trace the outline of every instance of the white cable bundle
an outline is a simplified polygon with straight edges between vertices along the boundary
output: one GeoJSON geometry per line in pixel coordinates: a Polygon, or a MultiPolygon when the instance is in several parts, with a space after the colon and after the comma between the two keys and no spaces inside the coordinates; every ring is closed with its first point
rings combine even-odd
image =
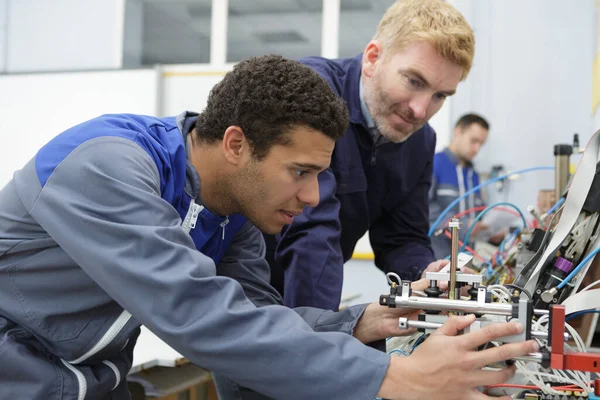
{"type": "MultiPolygon", "coordinates": [[[[590,384],[591,378],[591,374],[578,371],[565,371],[552,369],[545,371],[538,363],[517,361],[517,371],[525,377],[534,385],[540,388],[546,394],[558,395],[560,393],[547,384],[550,382],[558,382],[577,386],[589,393],[594,392],[590,384]]],[[[585,352],[585,347],[583,341],[577,331],[568,324],[564,323],[566,328],[573,339],[579,352],[585,352]]],[[[533,321],[532,328],[535,330],[547,332],[548,315],[544,315],[537,321],[533,321]]],[[[572,350],[569,345],[565,345],[565,350],[572,350]]],[[[545,340],[539,340],[545,344],[545,340]]]]}

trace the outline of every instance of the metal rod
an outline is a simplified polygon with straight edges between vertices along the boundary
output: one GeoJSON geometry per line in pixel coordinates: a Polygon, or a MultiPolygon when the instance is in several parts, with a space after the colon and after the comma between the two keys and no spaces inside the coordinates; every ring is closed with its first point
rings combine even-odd
{"type": "Polygon", "coordinates": [[[568,183],[569,175],[569,170],[570,156],[572,153],[572,146],[567,144],[559,144],[554,146],[555,166],[555,202],[560,199],[568,183]]]}
{"type": "MultiPolygon", "coordinates": [[[[395,296],[395,307],[402,308],[409,308],[425,310],[450,311],[481,314],[504,315],[512,315],[513,306],[511,304],[497,303],[489,303],[479,304],[478,302],[467,300],[454,300],[433,298],[413,296],[407,297],[395,296]]],[[[533,315],[545,315],[549,313],[549,310],[533,309],[533,315]]]]}
{"type": "MultiPolygon", "coordinates": [[[[531,331],[531,336],[535,338],[546,339],[548,338],[548,332],[538,331],[531,331]]],[[[566,342],[571,339],[569,334],[565,332],[564,335],[564,341],[566,342]]]]}
{"type": "Polygon", "coordinates": [[[459,220],[455,217],[453,217],[448,226],[451,228],[451,249],[450,272],[450,280],[448,296],[453,301],[456,297],[456,279],[458,260],[458,238],[459,220]]]}
{"type": "MultiPolygon", "coordinates": [[[[399,318],[399,327],[402,329],[414,328],[419,329],[429,329],[434,330],[439,328],[444,324],[435,322],[419,321],[410,320],[407,318],[399,318]]],[[[531,331],[531,336],[535,338],[547,339],[549,333],[541,331],[531,331]]],[[[566,343],[570,338],[569,333],[564,333],[564,339],[566,343]]]]}
{"type": "Polygon", "coordinates": [[[529,353],[528,355],[512,358],[515,360],[527,362],[534,362],[541,363],[543,358],[543,357],[542,353],[536,352],[538,353],[529,353]]]}

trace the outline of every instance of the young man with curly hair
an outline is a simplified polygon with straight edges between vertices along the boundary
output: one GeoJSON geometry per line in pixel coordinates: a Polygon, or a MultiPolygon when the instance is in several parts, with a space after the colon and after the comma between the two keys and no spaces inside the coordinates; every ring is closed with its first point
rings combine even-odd
{"type": "MultiPolygon", "coordinates": [[[[471,356],[470,369],[484,363],[533,351],[532,343],[517,344],[478,353],[460,337],[450,337],[472,320],[467,317],[453,320],[411,360],[411,364],[364,345],[400,333],[396,319],[407,312],[387,309],[376,304],[356,306],[338,313],[308,308],[293,310],[282,306],[277,292],[268,285],[269,268],[264,258],[264,243],[260,232],[276,233],[307,206],[316,206],[319,200],[317,174],[328,168],[334,145],[347,126],[347,110],[321,77],[306,66],[273,55],[240,62],[212,91],[205,111],[164,118],[122,114],[102,116],[68,129],[43,146],[0,192],[0,373],[0,397],[10,399],[130,399],[126,381],[141,323],[194,363],[227,376],[256,391],[278,399],[373,399],[376,395],[394,398],[402,394],[428,396],[431,391],[410,369],[426,373],[441,365],[448,368],[446,376],[468,384],[461,388],[450,382],[450,389],[462,394],[479,384],[503,382],[515,371],[508,369],[471,378],[470,370],[455,363],[471,356]],[[441,356],[443,348],[456,348],[453,355],[441,356]],[[399,380],[401,376],[416,377],[410,385],[399,380]]],[[[470,335],[473,345],[516,331],[516,325],[505,324],[484,335],[470,335]]]]}

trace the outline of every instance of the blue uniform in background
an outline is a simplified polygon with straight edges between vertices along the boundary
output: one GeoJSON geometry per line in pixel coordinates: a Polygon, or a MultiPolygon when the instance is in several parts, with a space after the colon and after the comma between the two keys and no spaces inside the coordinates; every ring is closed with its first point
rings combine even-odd
{"type": "Polygon", "coordinates": [[[350,112],[350,123],[343,138],[337,141],[330,168],[319,175],[320,203],[316,208],[308,208],[277,236],[266,236],[267,253],[272,273],[272,284],[284,293],[284,304],[290,307],[309,306],[337,310],[340,302],[343,276],[343,264],[351,258],[358,240],[368,231],[377,266],[385,272],[396,272],[404,279],[419,280],[423,269],[434,260],[429,238],[428,201],[436,139],[434,130],[427,124],[404,143],[390,143],[378,134],[361,99],[360,79],[362,54],[354,58],[333,60],[316,57],[305,58],[300,61],[317,71],[346,102],[350,112]]]}
{"type": "MultiPolygon", "coordinates": [[[[480,183],[479,174],[474,170],[472,162],[461,167],[458,157],[447,148],[442,152],[436,153],[434,157],[433,183],[431,189],[429,198],[430,202],[430,220],[433,224],[441,212],[445,209],[455,200],[480,183]]],[[[484,204],[480,191],[476,191],[463,198],[451,209],[437,226],[436,231],[445,227],[449,219],[458,214],[484,204]]],[[[451,254],[451,240],[443,234],[432,237],[432,244],[436,258],[443,259],[451,254]]],[[[468,229],[468,222],[477,215],[477,212],[470,212],[460,218],[462,223],[459,232],[459,239],[463,240],[468,229]]]]}

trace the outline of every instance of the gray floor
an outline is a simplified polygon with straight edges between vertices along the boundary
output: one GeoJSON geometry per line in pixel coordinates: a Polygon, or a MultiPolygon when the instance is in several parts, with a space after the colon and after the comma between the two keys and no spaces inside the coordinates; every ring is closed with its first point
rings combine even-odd
{"type": "Polygon", "coordinates": [[[380,294],[389,293],[389,287],[384,273],[376,267],[372,261],[351,260],[345,264],[344,273],[344,278],[342,296],[342,305],[353,305],[363,303],[378,302],[380,294]],[[348,302],[343,300],[349,298],[348,302]]]}

